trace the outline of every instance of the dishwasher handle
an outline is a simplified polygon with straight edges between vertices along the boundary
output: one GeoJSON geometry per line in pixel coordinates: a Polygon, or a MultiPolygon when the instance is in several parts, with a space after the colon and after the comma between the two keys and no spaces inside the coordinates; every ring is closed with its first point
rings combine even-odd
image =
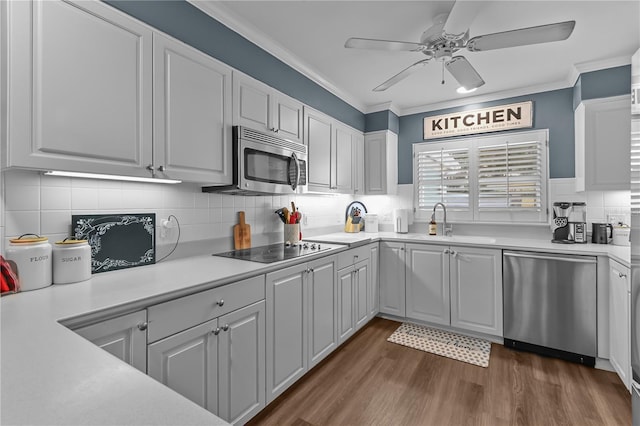
{"type": "Polygon", "coordinates": [[[504,251],[503,254],[506,257],[510,257],[527,258],[545,260],[563,261],[577,263],[597,263],[596,257],[576,256],[548,255],[530,253],[512,252],[504,251]]]}

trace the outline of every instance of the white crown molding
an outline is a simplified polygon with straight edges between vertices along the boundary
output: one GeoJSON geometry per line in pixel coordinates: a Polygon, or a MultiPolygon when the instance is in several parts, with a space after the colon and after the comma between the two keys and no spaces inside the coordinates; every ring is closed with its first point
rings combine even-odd
{"type": "Polygon", "coordinates": [[[339,88],[317,72],[311,67],[282,46],[274,41],[267,35],[241,21],[236,15],[220,2],[203,0],[186,0],[191,4],[216,20],[291,67],[361,112],[365,111],[366,105],[352,95],[339,88]]]}
{"type": "Polygon", "coordinates": [[[569,80],[575,83],[580,75],[584,73],[622,66],[631,64],[631,56],[618,56],[620,57],[609,58],[602,60],[579,63],[574,65],[569,77],[569,80]]]}
{"type": "Polygon", "coordinates": [[[603,60],[580,63],[574,65],[564,80],[548,83],[504,91],[490,93],[483,95],[472,97],[468,97],[403,109],[400,110],[401,114],[396,115],[408,115],[438,110],[463,106],[474,103],[479,103],[520,96],[524,96],[530,94],[562,89],[574,86],[580,74],[595,71],[627,65],[631,63],[631,57],[622,56],[603,60]]]}
{"type": "Polygon", "coordinates": [[[573,86],[564,80],[552,83],[548,83],[515,89],[489,93],[488,94],[469,97],[465,97],[458,99],[440,102],[401,110],[402,116],[427,112],[443,109],[465,106],[470,104],[487,102],[514,97],[566,88],[573,86]]]}
{"type": "Polygon", "coordinates": [[[374,105],[369,106],[365,108],[364,113],[367,114],[383,111],[389,110],[391,111],[398,116],[400,115],[400,110],[390,101],[374,105]]]}

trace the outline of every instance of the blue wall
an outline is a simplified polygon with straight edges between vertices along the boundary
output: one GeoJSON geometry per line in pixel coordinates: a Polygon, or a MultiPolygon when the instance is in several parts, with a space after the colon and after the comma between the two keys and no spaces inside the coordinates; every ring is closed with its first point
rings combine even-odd
{"type": "Polygon", "coordinates": [[[398,135],[399,131],[399,118],[396,114],[389,110],[385,110],[365,115],[365,132],[370,132],[384,130],[390,130],[398,135]]]}
{"type": "Polygon", "coordinates": [[[589,72],[581,74],[574,87],[575,92],[574,97],[574,110],[581,101],[584,100],[623,95],[630,93],[631,81],[631,65],[627,65],[614,68],[589,72]]]}
{"type": "Polygon", "coordinates": [[[107,3],[163,32],[172,36],[263,82],[280,91],[361,131],[365,130],[365,118],[364,114],[289,66],[190,4],[182,0],[106,0],[107,3]]]}

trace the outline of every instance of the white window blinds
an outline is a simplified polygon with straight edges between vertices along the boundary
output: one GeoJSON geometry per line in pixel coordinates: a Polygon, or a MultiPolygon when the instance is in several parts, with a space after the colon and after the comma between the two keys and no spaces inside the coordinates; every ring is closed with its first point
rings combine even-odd
{"type": "Polygon", "coordinates": [[[450,211],[452,221],[531,223],[543,223],[547,221],[547,211],[546,190],[548,177],[547,170],[547,130],[534,130],[525,132],[514,132],[477,137],[459,138],[449,141],[418,143],[413,145],[414,155],[414,202],[416,218],[428,220],[435,203],[442,202],[447,206],[448,218],[450,211]]]}
{"type": "Polygon", "coordinates": [[[529,209],[540,210],[542,202],[542,190],[543,178],[541,168],[541,155],[540,144],[536,141],[511,143],[508,141],[503,144],[478,147],[478,210],[529,209]]]}
{"type": "Polygon", "coordinates": [[[469,209],[469,148],[453,149],[440,148],[435,150],[424,150],[416,153],[417,179],[416,183],[417,189],[417,199],[419,208],[424,209],[432,208],[438,202],[445,203],[449,209],[469,209]]]}
{"type": "Polygon", "coordinates": [[[631,194],[631,211],[634,215],[640,213],[640,118],[633,118],[631,125],[631,180],[630,184],[631,194]]]}

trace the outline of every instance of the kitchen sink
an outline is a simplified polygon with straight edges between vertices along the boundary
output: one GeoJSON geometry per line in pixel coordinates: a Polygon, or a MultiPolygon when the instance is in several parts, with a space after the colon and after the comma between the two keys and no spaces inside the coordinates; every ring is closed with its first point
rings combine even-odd
{"type": "Polygon", "coordinates": [[[435,242],[462,243],[487,244],[496,244],[496,239],[491,237],[481,236],[446,236],[438,235],[434,236],[432,235],[416,234],[411,235],[407,235],[407,238],[412,239],[428,242],[431,241],[435,242]]]}

